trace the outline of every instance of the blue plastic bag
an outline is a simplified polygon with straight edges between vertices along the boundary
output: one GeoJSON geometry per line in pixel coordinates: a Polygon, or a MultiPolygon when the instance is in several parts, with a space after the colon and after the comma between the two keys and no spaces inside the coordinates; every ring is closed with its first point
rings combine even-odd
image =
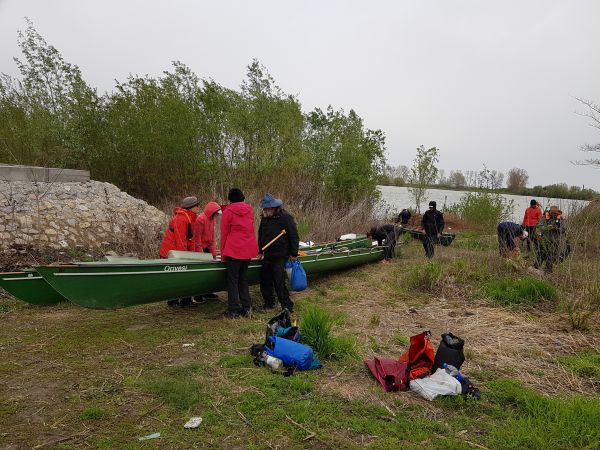
{"type": "Polygon", "coordinates": [[[304,371],[314,369],[321,367],[320,360],[315,356],[311,347],[300,343],[279,337],[273,336],[269,336],[269,341],[275,345],[271,350],[270,345],[265,345],[265,353],[271,356],[281,359],[286,367],[294,368],[300,371],[304,371]]]}
{"type": "Polygon", "coordinates": [[[291,268],[290,284],[293,291],[301,291],[307,289],[307,277],[305,272],[299,260],[294,261],[290,260],[286,263],[286,268],[291,268]]]}

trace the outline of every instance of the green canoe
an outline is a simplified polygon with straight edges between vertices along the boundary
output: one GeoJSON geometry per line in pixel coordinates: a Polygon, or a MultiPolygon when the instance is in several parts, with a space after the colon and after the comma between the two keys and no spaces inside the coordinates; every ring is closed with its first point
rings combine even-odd
{"type": "MultiPolygon", "coordinates": [[[[226,271],[225,264],[218,261],[207,262],[194,260],[176,259],[160,259],[123,262],[101,262],[81,263],[77,265],[39,266],[35,268],[48,284],[71,302],[87,308],[111,309],[155,302],[175,298],[206,294],[226,290],[226,271]]],[[[324,273],[349,268],[383,259],[383,246],[342,251],[334,251],[313,253],[299,258],[307,274],[324,273]]],[[[249,266],[248,277],[250,284],[258,284],[261,262],[253,260],[249,266]]]]}
{"type": "Polygon", "coordinates": [[[52,305],[67,300],[57,292],[48,284],[44,280],[35,270],[30,269],[24,271],[18,272],[0,273],[0,287],[19,300],[36,305],[52,305]]]}

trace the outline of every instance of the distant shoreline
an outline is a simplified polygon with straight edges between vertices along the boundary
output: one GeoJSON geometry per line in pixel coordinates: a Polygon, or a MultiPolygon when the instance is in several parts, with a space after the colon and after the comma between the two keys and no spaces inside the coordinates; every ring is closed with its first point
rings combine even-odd
{"type": "MultiPolygon", "coordinates": [[[[519,192],[510,191],[506,188],[496,189],[491,189],[471,187],[454,187],[442,185],[433,185],[429,186],[426,186],[425,189],[432,190],[445,190],[467,192],[480,192],[493,193],[509,195],[548,198],[553,198],[569,200],[579,200],[590,201],[600,196],[600,193],[594,191],[588,195],[576,196],[560,196],[552,195],[555,193],[540,191],[533,191],[533,188],[525,188],[528,190],[519,192]]],[[[414,185],[406,184],[400,185],[390,184],[378,184],[377,186],[412,188],[414,185]]]]}

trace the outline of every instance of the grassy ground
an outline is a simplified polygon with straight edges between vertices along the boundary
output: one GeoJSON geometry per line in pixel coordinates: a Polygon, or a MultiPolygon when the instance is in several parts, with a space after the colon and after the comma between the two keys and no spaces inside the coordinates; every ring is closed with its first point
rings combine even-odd
{"type": "Polygon", "coordinates": [[[224,298],[190,310],[170,310],[162,303],[114,311],[87,310],[70,305],[36,308],[11,300],[0,301],[0,448],[99,448],[104,449],[179,448],[412,448],[493,449],[600,448],[600,357],[600,331],[595,323],[586,333],[572,331],[560,307],[562,272],[540,280],[526,270],[524,263],[497,260],[493,239],[474,233],[467,233],[451,247],[439,249],[434,263],[426,263],[417,241],[401,245],[400,256],[393,264],[379,264],[309,281],[310,289],[296,296],[299,318],[315,303],[337,317],[334,333],[355,344],[358,359],[351,356],[325,362],[322,370],[285,377],[254,366],[247,349],[264,338],[264,326],[270,315],[258,312],[253,318],[228,321],[217,318],[224,307],[224,298]],[[436,345],[441,333],[451,330],[466,340],[466,361],[462,371],[482,389],[482,400],[443,398],[428,403],[410,392],[385,394],[361,363],[372,356],[395,357],[407,349],[409,335],[431,329],[436,345]],[[204,418],[198,430],[184,430],[183,424],[195,414],[204,418]],[[159,439],[142,441],[137,438],[160,431],[159,439]]]}

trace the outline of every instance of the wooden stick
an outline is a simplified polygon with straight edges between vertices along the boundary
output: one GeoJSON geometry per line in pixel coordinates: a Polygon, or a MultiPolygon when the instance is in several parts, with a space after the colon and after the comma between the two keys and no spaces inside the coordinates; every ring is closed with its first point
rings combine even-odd
{"type": "Polygon", "coordinates": [[[261,250],[263,251],[265,250],[274,243],[285,234],[286,234],[286,230],[284,229],[282,232],[273,239],[263,247],[262,248],[261,250]]]}
{"type": "Polygon", "coordinates": [[[308,435],[302,440],[305,441],[314,438],[316,438],[320,441],[317,436],[316,433],[311,431],[302,425],[292,419],[290,416],[286,415],[286,419],[304,431],[308,433],[308,435]]]}

